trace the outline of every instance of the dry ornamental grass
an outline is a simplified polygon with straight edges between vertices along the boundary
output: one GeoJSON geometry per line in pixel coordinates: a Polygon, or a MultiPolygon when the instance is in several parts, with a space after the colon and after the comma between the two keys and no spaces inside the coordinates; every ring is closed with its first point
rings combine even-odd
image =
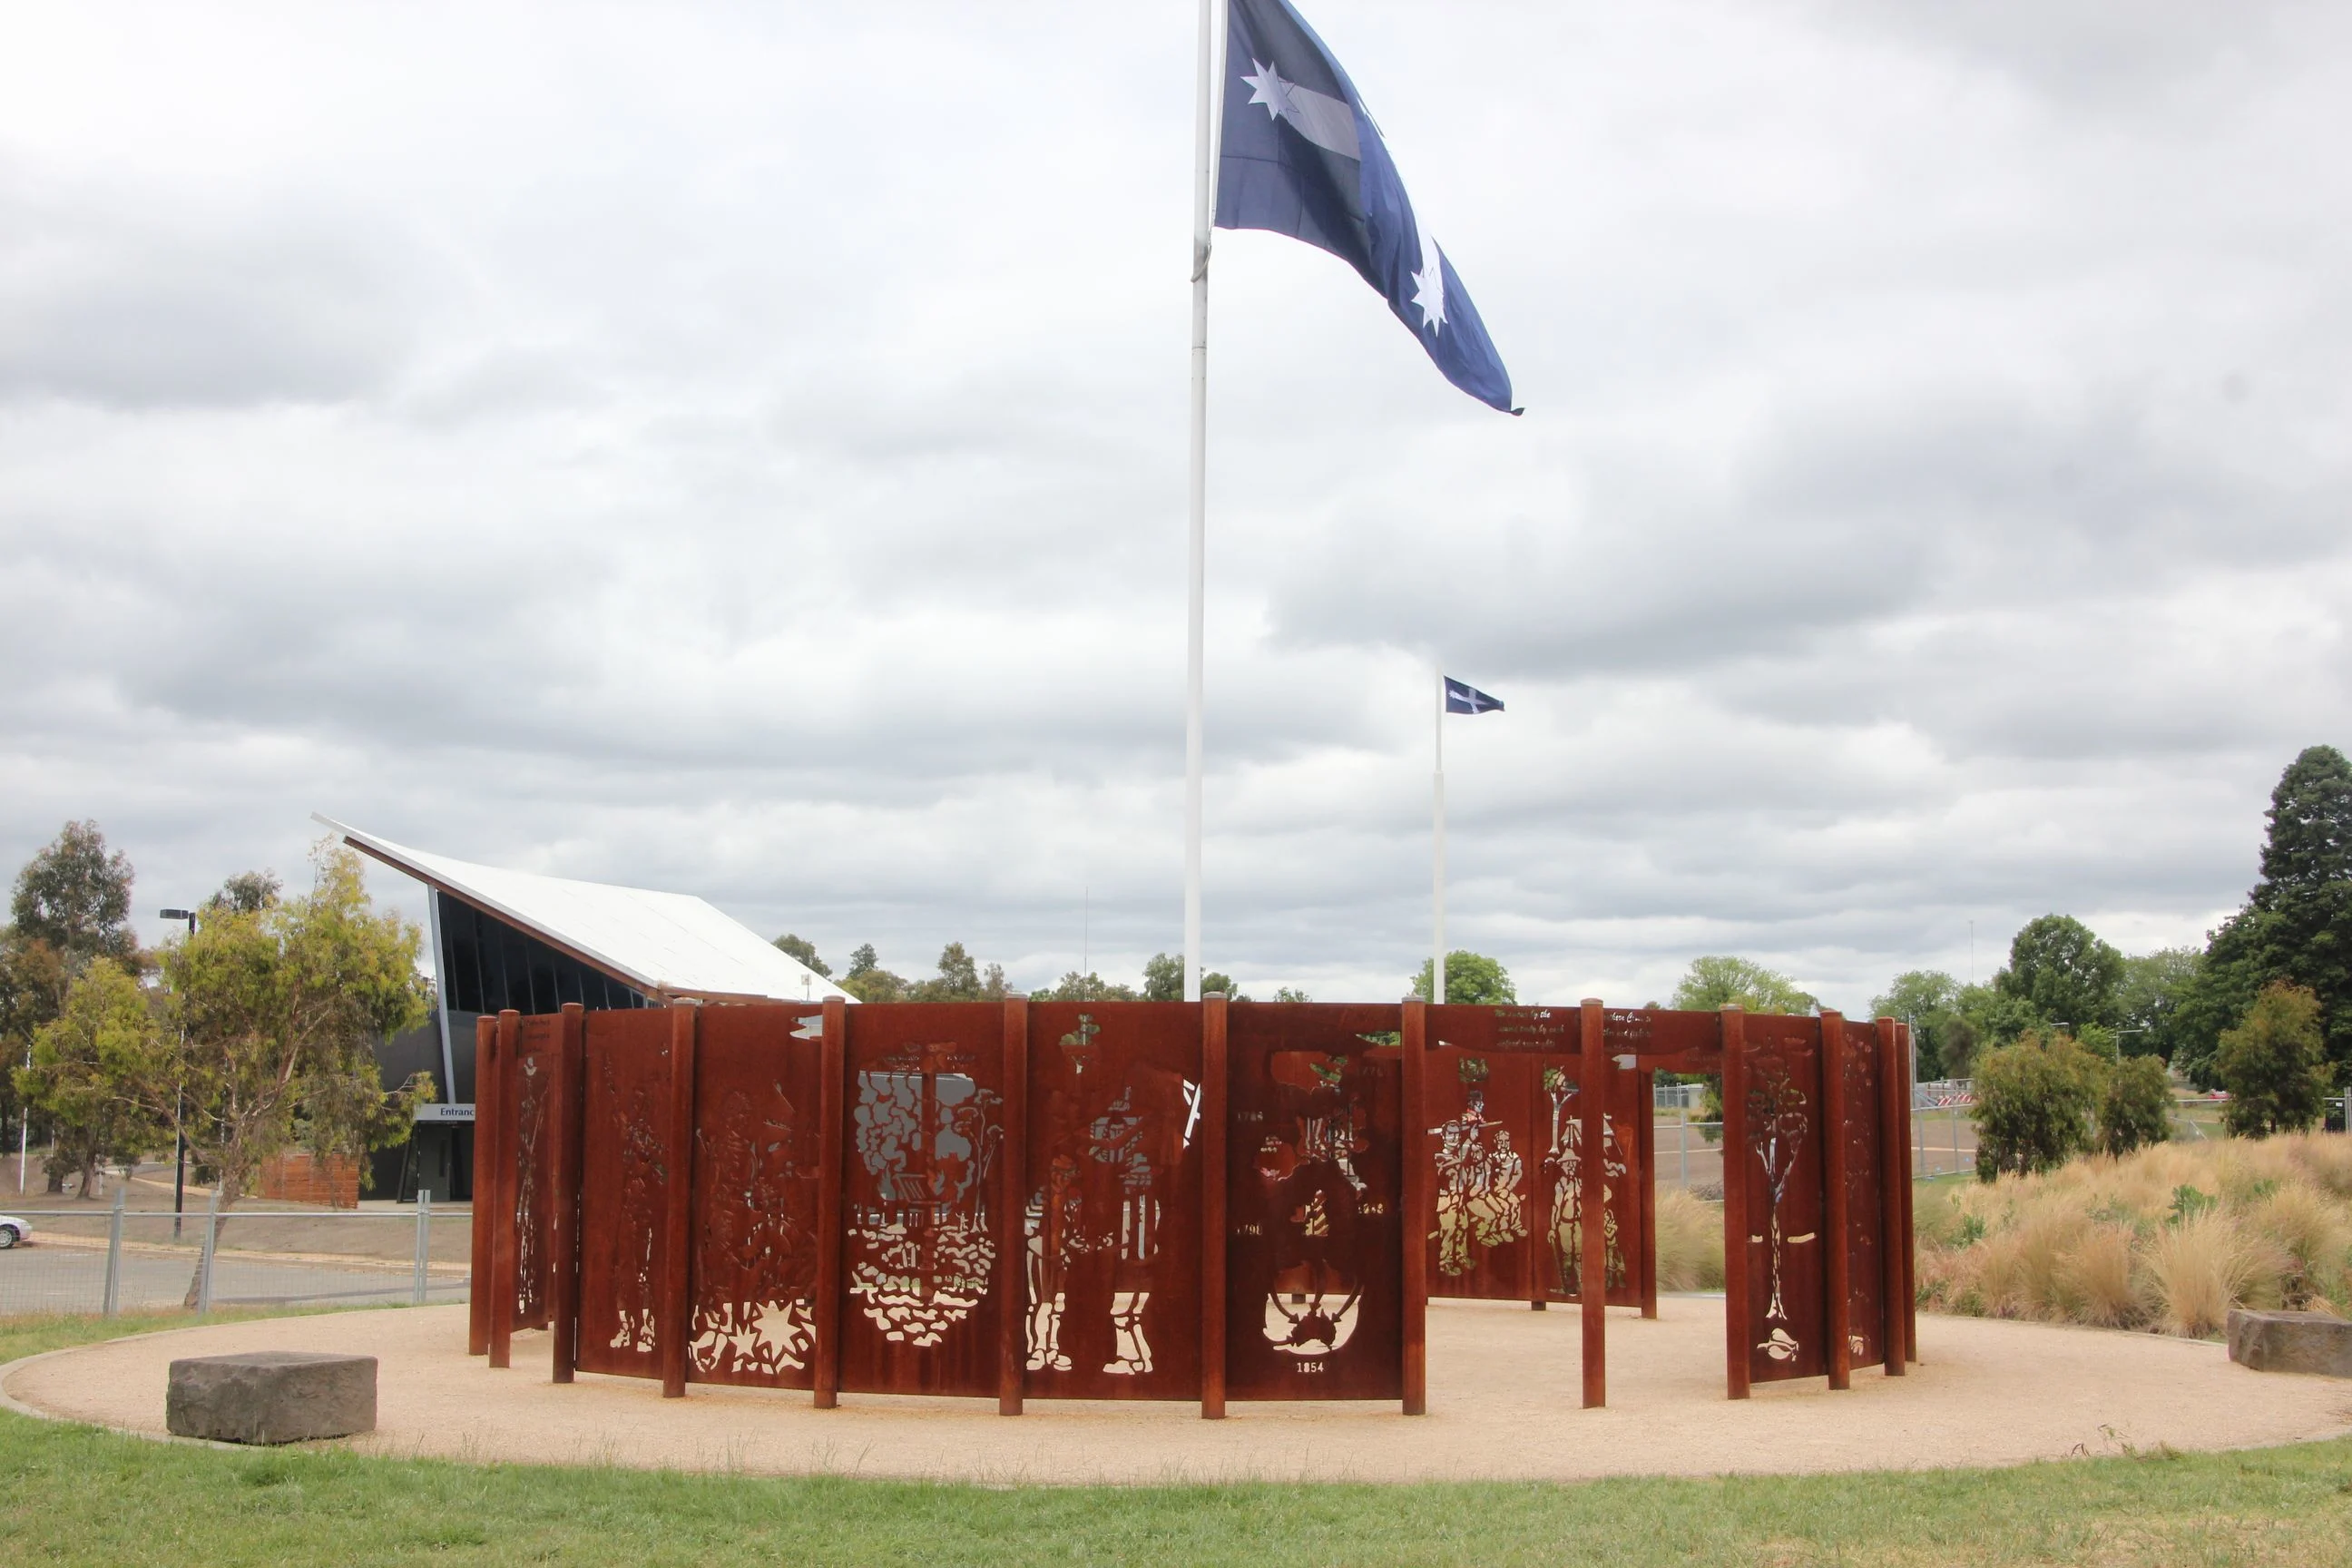
{"type": "Polygon", "coordinates": [[[2352,1300],[2352,1141],[2339,1135],[2297,1134],[2267,1139],[2163,1144],[2123,1157],[2083,1157],[2054,1172],[1948,1192],[1920,1204],[1918,1270],[1922,1305],[1959,1313],[2076,1322],[2206,1338],[2221,1332],[2231,1306],[2336,1310],[2352,1300]]]}

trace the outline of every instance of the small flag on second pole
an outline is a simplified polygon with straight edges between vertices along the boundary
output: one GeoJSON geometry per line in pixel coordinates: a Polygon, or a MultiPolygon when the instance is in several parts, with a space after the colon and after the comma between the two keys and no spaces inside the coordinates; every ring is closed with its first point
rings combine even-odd
{"type": "Polygon", "coordinates": [[[1475,715],[1486,712],[1505,710],[1505,704],[1499,700],[1454,678],[1444,678],[1445,711],[1449,713],[1475,715]]]}

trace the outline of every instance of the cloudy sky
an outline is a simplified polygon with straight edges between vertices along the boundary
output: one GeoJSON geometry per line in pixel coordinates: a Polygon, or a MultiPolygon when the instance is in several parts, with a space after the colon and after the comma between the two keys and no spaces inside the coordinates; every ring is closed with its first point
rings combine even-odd
{"type": "MultiPolygon", "coordinates": [[[[137,864],[142,914],[257,864],[299,875],[315,809],[460,858],[700,893],[766,934],[795,929],[838,963],[861,941],[913,973],[954,938],[1034,985],[1081,961],[1119,978],[1180,942],[1187,338],[1194,13],[1188,0],[1109,5],[0,7],[0,861],[15,867],[72,816],[93,816],[137,864]]],[[[1507,419],[1455,393],[1341,262],[1272,235],[1221,234],[1213,273],[1206,957],[1261,994],[1286,982],[1327,999],[1393,997],[1427,947],[1432,658],[1510,705],[1448,730],[1453,937],[1507,961],[1529,1000],[1661,998],[1694,954],[1748,953],[1852,1009],[1908,967],[1989,972],[2024,918],[2073,911],[2130,952],[2196,939],[2250,884],[2268,789],[2301,746],[2352,742],[2344,641],[2352,492],[2352,10],[2338,4],[1498,4],[1318,0],[1305,9],[1353,75],[1511,368],[1527,416],[1507,419]]]]}

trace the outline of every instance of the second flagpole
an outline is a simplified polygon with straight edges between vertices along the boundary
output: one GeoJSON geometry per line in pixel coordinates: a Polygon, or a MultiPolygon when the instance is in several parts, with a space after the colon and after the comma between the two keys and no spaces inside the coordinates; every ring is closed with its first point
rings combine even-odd
{"type": "Polygon", "coordinates": [[[1445,864],[1445,818],[1443,739],[1445,707],[1445,687],[1442,665],[1436,668],[1434,691],[1433,921],[1433,932],[1431,1001],[1435,1005],[1446,1000],[1445,984],[1447,954],[1444,915],[1445,864]]]}
{"type": "Polygon", "coordinates": [[[1201,0],[1199,19],[1192,348],[1186,742],[1184,928],[1184,1000],[1199,1001],[1201,994],[1205,552],[1205,489],[1208,275],[1214,215],[1213,130],[1216,79],[1214,22],[1220,0],[1201,0]]]}

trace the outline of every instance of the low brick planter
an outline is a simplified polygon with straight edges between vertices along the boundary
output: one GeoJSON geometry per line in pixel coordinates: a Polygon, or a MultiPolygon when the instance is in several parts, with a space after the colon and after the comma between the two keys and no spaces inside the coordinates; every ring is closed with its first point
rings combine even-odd
{"type": "Polygon", "coordinates": [[[2352,1322],[2320,1312],[2262,1311],[2232,1309],[2227,1319],[2229,1358],[2252,1370],[2311,1373],[2352,1378],[2352,1322]]]}
{"type": "Polygon", "coordinates": [[[169,1430],[175,1435],[244,1444],[279,1444],[371,1432],[375,1428],[377,1362],[374,1356],[292,1352],[259,1352],[174,1360],[169,1369],[166,1417],[169,1430]]]}

